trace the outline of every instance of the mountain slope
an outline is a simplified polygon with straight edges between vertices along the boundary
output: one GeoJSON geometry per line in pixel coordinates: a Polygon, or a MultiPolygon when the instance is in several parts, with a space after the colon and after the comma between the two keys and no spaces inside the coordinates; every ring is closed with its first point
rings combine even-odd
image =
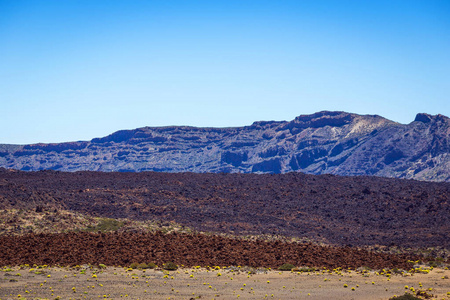
{"type": "MultiPolygon", "coordinates": [[[[328,244],[361,246],[394,245],[405,247],[443,247],[450,250],[450,182],[430,182],[366,176],[349,177],[328,175],[312,175],[292,172],[287,174],[210,174],[150,172],[130,173],[108,172],[59,172],[51,171],[29,172],[10,170],[0,170],[0,233],[9,224],[18,224],[16,219],[7,218],[7,211],[18,210],[22,215],[30,211],[45,212],[39,226],[64,217],[64,211],[92,217],[123,218],[144,222],[149,221],[176,224],[197,230],[240,235],[257,235],[286,236],[328,244]],[[59,212],[56,216],[47,212],[59,212]]],[[[84,223],[83,219],[67,217],[79,223],[84,223]]]]}
{"type": "Polygon", "coordinates": [[[184,126],[150,127],[118,131],[108,136],[87,141],[54,144],[12,145],[0,145],[0,167],[24,170],[37,170],[50,169],[66,171],[92,170],[97,171],[119,171],[210,172],[244,172],[283,173],[293,171],[299,171],[312,174],[369,175],[436,181],[450,181],[450,122],[448,116],[419,114],[411,124],[400,124],[375,115],[360,115],[343,112],[332,112],[324,111],[310,115],[302,115],[289,122],[285,121],[268,121],[256,122],[249,126],[230,128],[200,128],[184,126]]]}

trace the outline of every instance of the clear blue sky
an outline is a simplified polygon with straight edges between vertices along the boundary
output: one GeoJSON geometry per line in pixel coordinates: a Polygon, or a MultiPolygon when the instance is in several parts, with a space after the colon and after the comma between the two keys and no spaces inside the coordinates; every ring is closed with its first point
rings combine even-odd
{"type": "Polygon", "coordinates": [[[421,1],[322,1],[316,0],[274,1],[219,0],[197,1],[70,0],[42,1],[0,0],[0,142],[16,144],[86,140],[107,135],[118,130],[149,126],[186,125],[209,127],[244,126],[258,120],[290,120],[301,114],[308,114],[323,110],[340,110],[362,114],[378,114],[395,121],[409,124],[418,112],[450,115],[450,1],[425,0],[421,1]]]}

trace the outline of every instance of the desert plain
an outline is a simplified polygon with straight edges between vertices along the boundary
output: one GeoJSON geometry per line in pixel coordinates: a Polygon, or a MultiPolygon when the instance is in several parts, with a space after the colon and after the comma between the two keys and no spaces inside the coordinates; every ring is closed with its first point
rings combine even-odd
{"type": "Polygon", "coordinates": [[[161,268],[149,269],[134,269],[127,267],[98,267],[87,265],[68,267],[51,267],[45,266],[18,266],[11,268],[2,268],[0,275],[0,299],[138,299],[387,299],[407,293],[414,295],[422,294],[424,299],[450,299],[450,271],[448,267],[438,268],[419,266],[420,271],[413,273],[407,272],[394,274],[387,270],[371,270],[367,268],[360,268],[356,270],[344,270],[339,268],[331,270],[325,268],[305,271],[300,268],[288,271],[238,266],[224,267],[181,267],[176,270],[170,271],[161,268]]]}

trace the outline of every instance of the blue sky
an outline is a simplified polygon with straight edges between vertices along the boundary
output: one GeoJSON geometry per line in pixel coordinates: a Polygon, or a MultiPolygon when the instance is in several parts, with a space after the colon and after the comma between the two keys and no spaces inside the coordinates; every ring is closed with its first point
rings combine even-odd
{"type": "Polygon", "coordinates": [[[419,112],[450,115],[450,1],[395,1],[244,1],[175,1],[113,1],[72,0],[42,1],[0,0],[0,143],[16,144],[86,140],[107,135],[118,130],[149,126],[186,125],[208,127],[244,126],[260,120],[291,120],[299,115],[325,110],[339,110],[363,114],[378,114],[395,121],[409,124],[419,112]]]}

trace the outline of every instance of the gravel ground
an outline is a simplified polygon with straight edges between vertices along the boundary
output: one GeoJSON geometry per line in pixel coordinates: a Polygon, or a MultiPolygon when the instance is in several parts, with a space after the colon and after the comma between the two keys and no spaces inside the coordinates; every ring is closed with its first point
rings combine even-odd
{"type": "Polygon", "coordinates": [[[388,299],[396,295],[402,295],[407,291],[415,294],[419,289],[433,295],[433,299],[450,299],[450,270],[435,268],[427,274],[413,274],[385,276],[372,271],[365,273],[354,271],[344,271],[336,270],[304,273],[290,272],[282,272],[271,270],[242,268],[211,270],[203,268],[181,268],[175,271],[153,269],[141,270],[115,267],[109,267],[102,269],[82,265],[80,268],[52,267],[35,268],[29,267],[4,268],[0,275],[0,299],[96,299],[100,298],[113,299],[127,298],[132,299],[266,299],[388,299]],[[248,274],[249,270],[256,274],[248,274]]]}

